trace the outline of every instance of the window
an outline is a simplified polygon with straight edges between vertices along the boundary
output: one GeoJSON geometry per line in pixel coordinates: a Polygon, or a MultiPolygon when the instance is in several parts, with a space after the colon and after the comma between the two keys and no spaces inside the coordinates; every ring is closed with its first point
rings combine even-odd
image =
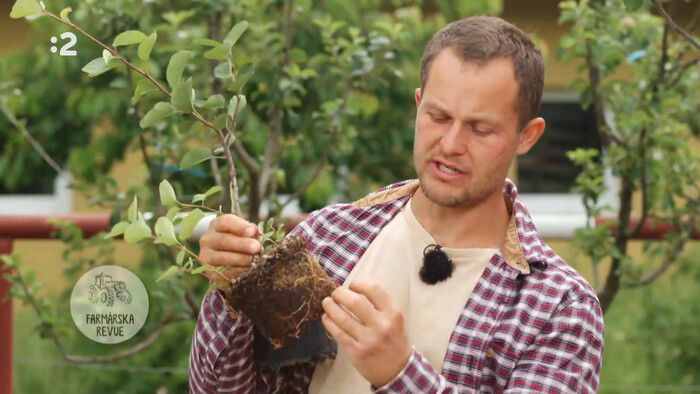
{"type": "MultiPolygon", "coordinates": [[[[577,94],[570,92],[544,92],[540,114],[545,119],[546,125],[544,134],[528,153],[518,158],[517,169],[517,179],[518,191],[529,210],[541,235],[545,237],[569,237],[575,228],[585,226],[585,210],[580,196],[569,192],[581,170],[567,158],[566,153],[579,147],[601,149],[601,142],[598,135],[593,108],[582,110],[577,94]]],[[[608,204],[614,207],[617,188],[615,180],[610,171],[605,172],[605,182],[609,189],[602,197],[602,205],[608,204]]]]}
{"type": "Polygon", "coordinates": [[[63,214],[72,212],[72,194],[68,186],[70,182],[70,175],[66,173],[58,176],[54,179],[50,190],[48,190],[44,182],[38,182],[32,186],[9,192],[0,185],[0,215],[34,215],[63,214]]]}

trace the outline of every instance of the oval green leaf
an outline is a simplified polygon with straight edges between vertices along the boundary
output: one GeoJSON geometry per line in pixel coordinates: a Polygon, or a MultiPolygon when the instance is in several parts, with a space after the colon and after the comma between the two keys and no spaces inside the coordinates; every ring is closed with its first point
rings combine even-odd
{"type": "Polygon", "coordinates": [[[179,273],[180,269],[178,266],[170,266],[167,270],[156,279],[156,282],[175,276],[179,273]]]}
{"type": "Polygon", "coordinates": [[[180,240],[186,240],[191,234],[196,225],[205,215],[200,209],[194,209],[182,220],[179,236],[180,240]]]}
{"type": "Polygon", "coordinates": [[[155,231],[157,238],[155,243],[162,243],[168,246],[170,246],[178,244],[177,238],[176,238],[173,225],[171,221],[166,217],[159,217],[155,225],[155,231]]]}
{"type": "Polygon", "coordinates": [[[208,148],[198,148],[187,152],[183,158],[180,164],[180,170],[190,168],[199,163],[203,162],[211,157],[211,150],[208,148]]]}
{"type": "Polygon", "coordinates": [[[10,15],[11,18],[16,19],[34,15],[41,14],[42,10],[39,3],[35,0],[17,0],[13,6],[10,15]]]}
{"type": "Polygon", "coordinates": [[[91,77],[97,76],[109,70],[106,63],[104,58],[100,57],[92,60],[86,65],[81,70],[86,73],[91,77]]]}
{"type": "Polygon", "coordinates": [[[245,20],[236,24],[229,32],[225,37],[224,42],[226,46],[229,51],[235,44],[241,36],[246,30],[250,24],[245,20]]]}
{"type": "Polygon", "coordinates": [[[151,126],[173,114],[174,110],[171,104],[166,102],[159,102],[141,119],[140,124],[140,128],[146,128],[151,126]]]}
{"type": "Polygon", "coordinates": [[[190,51],[179,51],[172,56],[167,67],[166,72],[166,78],[170,86],[173,87],[178,83],[190,57],[191,53],[190,51]]]}
{"type": "Polygon", "coordinates": [[[130,224],[126,221],[123,221],[116,223],[112,228],[109,234],[105,235],[105,239],[111,238],[124,234],[125,231],[129,225],[130,224]]]}
{"type": "Polygon", "coordinates": [[[230,64],[228,62],[224,62],[220,64],[214,69],[214,73],[215,77],[222,79],[228,78],[232,75],[231,68],[230,64]]]}
{"type": "Polygon", "coordinates": [[[205,272],[208,268],[208,267],[203,265],[194,269],[189,273],[194,274],[199,274],[205,272]]]}
{"type": "Polygon", "coordinates": [[[65,7],[60,13],[60,18],[65,21],[70,22],[70,21],[68,16],[71,11],[72,13],[72,8],[70,7],[65,7]]]}
{"type": "Polygon", "coordinates": [[[177,83],[172,92],[171,99],[171,104],[175,109],[184,113],[190,113],[193,111],[192,96],[192,79],[190,78],[185,81],[181,81],[177,83]]]}
{"type": "Polygon", "coordinates": [[[159,193],[162,204],[167,207],[172,207],[177,205],[177,201],[175,193],[173,188],[171,184],[167,180],[163,180],[159,186],[159,193]]]}
{"type": "Polygon", "coordinates": [[[114,47],[120,46],[137,44],[141,43],[145,38],[146,40],[146,35],[140,31],[136,30],[131,30],[120,33],[116,38],[113,43],[114,47]]]}
{"type": "Polygon", "coordinates": [[[138,220],[129,225],[125,231],[124,236],[124,240],[128,243],[132,244],[140,241],[151,236],[151,230],[149,226],[144,222],[146,221],[138,220]]]}
{"type": "Polygon", "coordinates": [[[132,223],[137,221],[138,215],[137,217],[138,209],[137,196],[134,196],[133,200],[128,209],[127,214],[127,219],[129,223],[132,223]]]}
{"type": "Polygon", "coordinates": [[[157,37],[157,33],[155,31],[141,42],[138,47],[138,56],[140,59],[145,61],[149,59],[152,49],[156,41],[157,37]]]}

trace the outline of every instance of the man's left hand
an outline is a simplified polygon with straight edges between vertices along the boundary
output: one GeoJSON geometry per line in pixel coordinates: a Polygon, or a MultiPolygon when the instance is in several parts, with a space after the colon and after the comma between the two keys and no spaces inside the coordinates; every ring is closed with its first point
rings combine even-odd
{"type": "Polygon", "coordinates": [[[349,288],[339,287],[333,291],[331,296],[324,299],[322,303],[325,313],[321,318],[325,328],[345,350],[357,371],[375,387],[380,388],[393,380],[403,370],[413,352],[405,331],[403,314],[394,306],[388,293],[377,283],[359,282],[350,284],[349,288]]]}

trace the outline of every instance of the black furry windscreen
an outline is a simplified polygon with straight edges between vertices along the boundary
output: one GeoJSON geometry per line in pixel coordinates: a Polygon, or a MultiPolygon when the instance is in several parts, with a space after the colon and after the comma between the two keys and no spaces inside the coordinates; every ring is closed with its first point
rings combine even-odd
{"type": "Polygon", "coordinates": [[[424,250],[423,264],[419,272],[421,280],[428,284],[432,285],[449,278],[452,274],[454,266],[451,260],[439,245],[433,244],[427,246],[424,250]]]}

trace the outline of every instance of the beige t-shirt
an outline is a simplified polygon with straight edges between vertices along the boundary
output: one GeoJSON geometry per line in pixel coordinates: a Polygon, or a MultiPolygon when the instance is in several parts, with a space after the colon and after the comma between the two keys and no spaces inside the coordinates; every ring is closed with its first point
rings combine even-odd
{"type": "MultiPolygon", "coordinates": [[[[420,279],[419,272],[423,262],[423,251],[427,245],[435,244],[434,240],[413,215],[410,202],[385,226],[353,268],[343,286],[347,286],[354,281],[376,281],[387,291],[395,305],[403,314],[409,342],[437,372],[441,371],[449,340],[459,317],[470,295],[488,263],[498,249],[460,249],[442,248],[454,262],[454,269],[451,277],[434,285],[428,285],[420,279]]],[[[356,370],[344,350],[339,345],[336,359],[317,363],[309,389],[309,393],[366,393],[370,391],[370,384],[356,370]]]]}

